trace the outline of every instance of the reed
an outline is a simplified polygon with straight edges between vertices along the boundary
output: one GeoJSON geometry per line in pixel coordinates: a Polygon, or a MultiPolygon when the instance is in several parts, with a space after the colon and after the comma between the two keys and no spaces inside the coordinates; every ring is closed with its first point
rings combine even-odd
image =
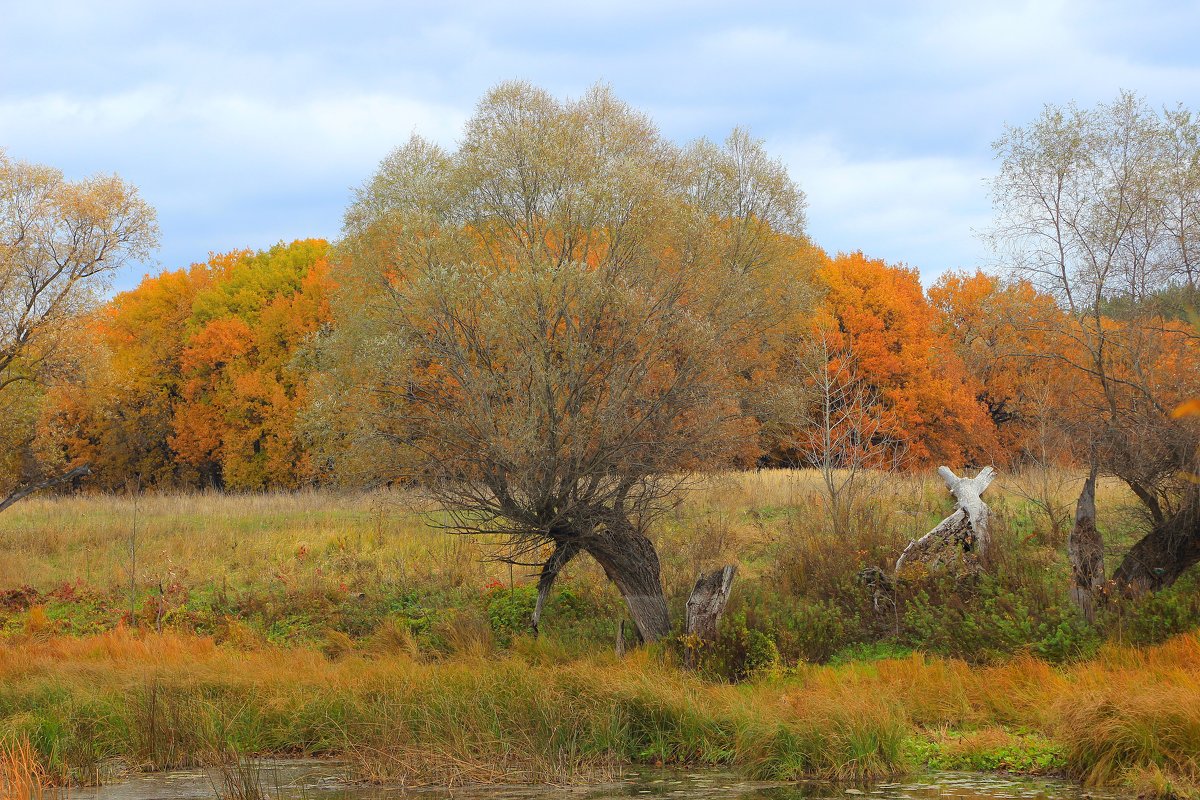
{"type": "Polygon", "coordinates": [[[54,786],[42,765],[38,754],[26,737],[6,737],[0,741],[0,800],[56,800],[67,797],[65,790],[54,786]]]}

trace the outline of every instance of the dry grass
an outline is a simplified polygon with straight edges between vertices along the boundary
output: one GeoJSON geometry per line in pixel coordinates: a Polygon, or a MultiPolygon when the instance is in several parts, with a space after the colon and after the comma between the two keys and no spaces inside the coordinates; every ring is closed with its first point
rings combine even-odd
{"type": "MultiPolygon", "coordinates": [[[[428,525],[428,518],[402,493],[348,494],[305,492],[292,494],[228,495],[203,493],[143,496],[137,499],[138,576],[140,580],[255,584],[283,577],[307,556],[324,560],[344,578],[357,579],[388,573],[399,580],[418,577],[453,584],[488,574],[481,562],[482,546],[461,537],[447,537],[428,525]]],[[[0,586],[30,584],[44,590],[75,581],[105,589],[128,586],[130,534],[134,524],[134,500],[122,495],[31,498],[0,515],[0,586]]]]}
{"type": "Polygon", "coordinates": [[[463,655],[431,664],[399,654],[376,658],[350,654],[333,662],[318,652],[265,647],[245,652],[186,635],[140,636],[123,631],[84,639],[61,638],[0,646],[0,680],[5,708],[24,709],[0,721],[0,731],[12,741],[58,736],[55,752],[69,752],[73,730],[132,765],[166,766],[201,761],[217,729],[242,752],[336,755],[350,758],[363,777],[415,785],[432,782],[577,782],[609,777],[629,762],[729,766],[760,777],[858,779],[896,773],[911,765],[904,756],[905,741],[941,742],[946,753],[986,755],[1022,746],[1014,731],[1028,731],[1062,751],[1066,770],[1088,784],[1142,785],[1157,780],[1178,787],[1200,783],[1200,635],[1185,635],[1155,649],[1107,648],[1093,661],[1055,668],[1030,657],[983,669],[953,660],[922,656],[832,667],[809,666],[743,687],[706,684],[643,650],[623,660],[607,657],[570,658],[529,641],[505,655],[463,655]],[[149,730],[174,745],[155,760],[147,742],[149,730]],[[37,720],[59,720],[51,730],[37,720]],[[948,746],[947,731],[959,731],[948,746]]]}
{"type": "Polygon", "coordinates": [[[11,737],[0,740],[0,800],[54,800],[67,797],[66,791],[55,787],[41,764],[40,758],[27,738],[23,737],[11,737]]]}
{"type": "MultiPolygon", "coordinates": [[[[317,491],[264,494],[193,493],[143,496],[137,499],[137,580],[142,587],[181,585],[254,586],[295,583],[317,577],[326,584],[364,587],[382,580],[431,586],[481,586],[492,580],[508,580],[507,567],[487,560],[490,550],[487,540],[447,536],[429,524],[438,516],[408,492],[342,493],[317,491]]],[[[759,573],[764,551],[778,541],[824,528],[820,479],[815,470],[767,470],[712,475],[685,496],[677,511],[658,526],[668,595],[685,594],[698,571],[719,563],[739,562],[745,576],[759,573]]],[[[129,586],[130,536],[134,523],[134,499],[123,495],[43,496],[27,499],[0,515],[0,587],[31,585],[44,592],[69,583],[119,594],[129,586]]],[[[903,538],[919,535],[948,510],[953,500],[930,470],[916,475],[868,475],[871,488],[862,527],[887,528],[903,538]]],[[[1004,487],[1020,481],[1002,476],[988,495],[993,507],[1003,511],[1026,507],[1028,501],[1004,487]]],[[[1103,513],[1115,514],[1130,503],[1128,494],[1116,483],[1101,481],[1097,502],[1103,513]]],[[[570,566],[585,585],[603,585],[603,575],[583,558],[570,566]]],[[[1060,481],[1069,502],[1078,488],[1072,481],[1060,481]]]]}

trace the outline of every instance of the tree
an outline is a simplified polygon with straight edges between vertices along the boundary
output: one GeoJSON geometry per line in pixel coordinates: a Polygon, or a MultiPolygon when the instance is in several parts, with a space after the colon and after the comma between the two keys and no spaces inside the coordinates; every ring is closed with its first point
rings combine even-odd
{"type": "Polygon", "coordinates": [[[1071,380],[1065,380],[1047,355],[1067,345],[1055,331],[1061,326],[1062,313],[1051,296],[1037,290],[1026,280],[1003,280],[997,276],[978,271],[973,274],[946,272],[929,290],[929,299],[939,315],[938,332],[947,337],[979,391],[975,397],[984,404],[995,427],[998,445],[993,462],[1020,468],[1008,476],[1007,485],[1043,512],[1049,524],[1049,543],[1061,544],[1070,519],[1070,507],[1060,499],[1076,480],[1063,467],[1072,463],[1073,455],[1062,426],[1060,409],[1070,404],[1074,388],[1071,380]]]}
{"type": "Polygon", "coordinates": [[[1050,363],[1032,357],[1058,346],[1043,330],[1055,328],[1061,314],[1052,296],[1039,292],[1026,280],[1004,281],[994,275],[977,270],[973,275],[963,272],[947,272],[928,290],[929,300],[937,315],[936,330],[951,345],[977,389],[976,399],[984,404],[996,430],[1001,450],[994,455],[994,461],[1024,461],[1044,443],[1035,442],[1040,421],[1037,412],[1038,398],[1054,375],[1050,363]],[[1039,326],[1027,324],[1030,319],[1039,320],[1039,326]]]}
{"type": "Polygon", "coordinates": [[[103,490],[119,491],[135,476],[143,488],[168,488],[200,484],[194,468],[180,461],[171,444],[175,408],[180,401],[183,378],[181,365],[193,304],[198,293],[220,273],[221,255],[206,262],[144,278],[136,288],[120,293],[89,316],[90,336],[99,344],[86,381],[55,381],[49,386],[41,426],[59,431],[56,441],[64,460],[89,462],[94,470],[89,482],[103,490]]]}
{"type": "Polygon", "coordinates": [[[508,83],[494,89],[482,100],[455,153],[415,138],[388,157],[347,213],[335,305],[337,332],[327,352],[334,366],[314,415],[342,455],[343,468],[413,482],[441,502],[451,532],[495,534],[501,542],[500,559],[539,567],[539,609],[561,568],[580,552],[595,557],[622,594],[642,639],[654,640],[669,632],[669,620],[649,523],[669,506],[689,473],[754,456],[757,426],[748,394],[755,376],[772,370],[776,352],[768,343],[810,295],[797,254],[803,249],[803,195],[756,141],[736,130],[722,147],[703,141],[682,149],[664,141],[649,121],[597,87],[576,102],[560,102],[524,83],[508,83]]]}
{"type": "Polygon", "coordinates": [[[296,434],[296,414],[307,402],[307,375],[292,362],[329,319],[328,295],[327,242],[305,239],[257,253],[242,252],[212,259],[228,262],[194,298],[180,360],[180,394],[174,406],[172,446],[183,462],[198,468],[209,484],[235,489],[295,488],[313,478],[310,462],[296,434]]]}
{"type": "Polygon", "coordinates": [[[806,463],[821,474],[827,513],[835,536],[850,535],[863,496],[873,484],[871,470],[901,468],[905,455],[905,442],[895,440],[885,429],[884,413],[878,390],[868,384],[859,373],[852,350],[845,344],[840,351],[831,350],[827,335],[819,332],[812,348],[813,354],[805,360],[808,370],[807,402],[801,412],[799,450],[806,463]]]}
{"type": "Polygon", "coordinates": [[[67,181],[57,169],[11,160],[0,150],[0,407],[0,435],[6,475],[0,481],[0,510],[28,493],[79,477],[86,468],[83,464],[68,470],[39,458],[34,448],[34,422],[45,380],[77,363],[78,349],[87,343],[81,327],[80,316],[93,306],[114,272],[128,262],[146,258],[156,244],[158,231],[153,210],[139,197],[137,191],[115,176],[99,176],[79,181],[67,181]]]}
{"type": "Polygon", "coordinates": [[[995,446],[994,427],[976,397],[977,391],[948,338],[936,330],[937,316],[925,297],[916,270],[900,266],[892,266],[858,252],[836,256],[817,272],[826,293],[817,315],[818,335],[825,336],[834,352],[853,352],[857,376],[877,395],[881,422],[879,434],[906,448],[906,456],[915,466],[936,463],[988,463],[995,446]]]}
{"type": "Polygon", "coordinates": [[[1199,388],[1200,360],[1195,332],[1175,318],[1169,307],[1195,288],[1195,246],[1198,230],[1198,124],[1185,109],[1155,113],[1137,96],[1127,93],[1092,109],[1047,107],[1034,124],[1008,129],[994,146],[1001,165],[992,187],[997,220],[991,235],[994,246],[1019,275],[1055,297],[1064,314],[1054,329],[1047,331],[1059,344],[1039,357],[1052,359],[1072,382],[1073,407],[1062,417],[1080,455],[1087,454],[1095,470],[1122,479],[1143,503],[1149,518],[1149,533],[1132,547],[1112,577],[1123,590],[1140,591],[1167,586],[1200,558],[1200,495],[1187,477],[1194,472],[1200,430],[1191,419],[1173,419],[1168,412],[1199,388]]]}
{"type": "Polygon", "coordinates": [[[327,242],[307,239],[256,253],[244,250],[211,255],[207,261],[144,279],[135,289],[119,294],[88,317],[88,337],[98,343],[86,381],[55,382],[49,387],[41,428],[56,431],[56,445],[65,460],[86,460],[94,466],[93,484],[110,490],[121,487],[133,475],[146,487],[226,487],[234,489],[294,488],[314,479],[310,461],[297,435],[296,415],[307,403],[308,366],[303,357],[316,333],[329,323],[327,242]]]}

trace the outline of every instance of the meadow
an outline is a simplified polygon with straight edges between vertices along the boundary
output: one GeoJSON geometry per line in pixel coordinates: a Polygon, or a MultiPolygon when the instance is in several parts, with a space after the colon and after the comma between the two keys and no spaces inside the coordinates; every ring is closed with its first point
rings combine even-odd
{"type": "MultiPolygon", "coordinates": [[[[210,762],[236,753],[332,756],[349,759],[363,779],[407,782],[580,782],[646,763],[731,767],[756,777],[866,779],[927,767],[1069,774],[1091,784],[1120,784],[1161,796],[1191,793],[1200,777],[1200,598],[1194,575],[1154,597],[1108,605],[1094,626],[1085,623],[1066,598],[1065,528],[1053,525],[1040,507],[1069,508],[1080,478],[1066,473],[1002,476],[985,497],[992,508],[996,558],[989,574],[969,579],[923,574],[901,581],[883,598],[863,582],[864,569],[889,569],[900,549],[951,510],[953,501],[935,476],[873,475],[849,536],[835,537],[826,522],[816,472],[778,470],[717,475],[693,489],[655,529],[666,591],[677,619],[698,571],[733,562],[740,570],[720,637],[690,674],[680,668],[680,641],[613,654],[623,604],[597,567],[583,558],[572,563],[555,590],[536,641],[526,633],[535,577],[494,561],[488,541],[440,532],[437,514],[408,492],[53,496],[30,499],[0,515],[0,737],[11,755],[27,743],[44,773],[61,781],[96,782],[124,772],[210,762]]],[[[1134,533],[1133,500],[1117,483],[1099,487],[1100,526],[1115,558],[1134,533]]]]}

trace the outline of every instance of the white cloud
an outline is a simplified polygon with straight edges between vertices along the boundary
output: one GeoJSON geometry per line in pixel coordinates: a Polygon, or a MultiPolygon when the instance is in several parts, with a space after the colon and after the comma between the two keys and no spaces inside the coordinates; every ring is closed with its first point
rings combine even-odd
{"type": "Polygon", "coordinates": [[[920,269],[927,283],[946,269],[978,267],[985,259],[986,253],[971,231],[985,226],[988,218],[988,203],[984,181],[991,166],[973,159],[942,156],[861,156],[843,150],[828,135],[799,141],[779,148],[792,175],[808,195],[810,230],[815,240],[831,252],[863,249],[869,256],[904,262],[920,269]]]}
{"type": "Polygon", "coordinates": [[[378,0],[249,4],[220,0],[197,5],[115,0],[100,10],[83,0],[11,4],[0,37],[0,143],[15,157],[54,164],[73,174],[118,171],[159,207],[164,227],[163,263],[174,267],[214,249],[263,245],[298,235],[335,235],[350,188],[368,177],[381,157],[414,132],[451,145],[480,93],[501,79],[526,78],[559,93],[577,94],[596,80],[610,80],[620,95],[649,111],[672,137],[721,136],[735,125],[747,125],[783,156],[810,197],[811,234],[827,250],[854,249],[920,267],[928,278],[945,268],[974,265],[988,256],[970,230],[987,225],[988,203],[982,179],[994,171],[988,144],[1007,123],[1024,124],[1047,102],[1108,100],[1122,87],[1142,91],[1151,102],[1200,106],[1200,58],[1190,37],[1200,23],[1200,6],[1071,0],[833,4],[774,2],[730,5],[716,2],[488,3],[396,4],[378,0]],[[52,34],[56,47],[49,58],[44,44],[52,34]]]}
{"type": "Polygon", "coordinates": [[[462,110],[378,92],[283,98],[241,93],[186,95],[163,85],[92,97],[59,92],[0,102],[0,138],[15,150],[24,147],[41,150],[82,145],[98,154],[134,150],[147,155],[213,154],[229,159],[229,164],[208,164],[205,169],[241,169],[247,162],[320,172],[362,164],[366,153],[376,160],[414,131],[440,141],[453,141],[466,117],[462,110]]]}

